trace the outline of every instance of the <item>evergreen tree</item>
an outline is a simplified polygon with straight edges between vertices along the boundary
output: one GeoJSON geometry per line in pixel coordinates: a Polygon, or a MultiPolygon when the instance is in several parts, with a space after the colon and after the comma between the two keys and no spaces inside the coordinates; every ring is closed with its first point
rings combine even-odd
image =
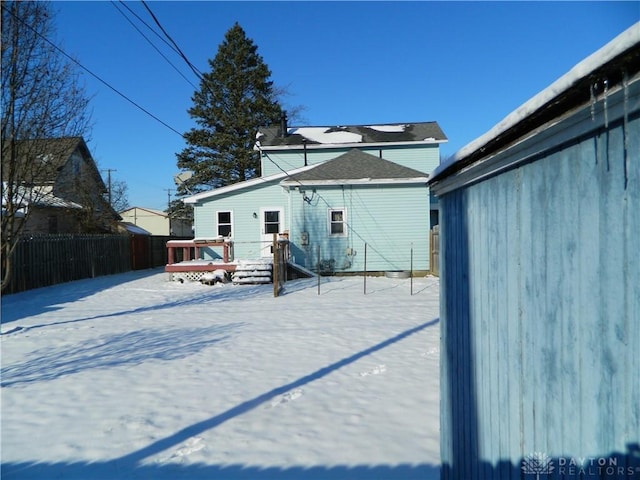
{"type": "Polygon", "coordinates": [[[165,211],[171,218],[186,220],[193,222],[194,216],[193,206],[189,204],[186,204],[179,199],[171,201],[168,207],[165,211]]]}
{"type": "Polygon", "coordinates": [[[257,47],[237,22],[227,33],[214,59],[209,61],[211,72],[203,74],[199,90],[192,96],[193,106],[187,111],[198,125],[184,135],[188,145],[178,156],[178,168],[192,171],[194,175],[178,187],[178,194],[192,193],[244,181],[259,175],[260,161],[259,153],[253,150],[258,127],[278,122],[283,111],[276,99],[276,92],[270,78],[271,72],[257,51],[257,47]]]}

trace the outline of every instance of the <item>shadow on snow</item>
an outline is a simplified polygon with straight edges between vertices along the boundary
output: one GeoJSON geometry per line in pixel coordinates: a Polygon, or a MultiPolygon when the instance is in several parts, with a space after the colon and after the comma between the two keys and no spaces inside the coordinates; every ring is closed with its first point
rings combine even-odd
{"type": "MultiPolygon", "coordinates": [[[[17,326],[1,334],[8,335],[14,333],[60,325],[79,323],[94,320],[146,313],[172,308],[194,305],[198,305],[265,296],[272,296],[272,286],[268,285],[248,286],[230,286],[218,288],[212,287],[204,288],[188,298],[140,307],[114,312],[54,322],[28,326],[17,326]]],[[[58,296],[56,291],[47,291],[46,295],[29,299],[25,298],[28,302],[23,305],[23,301],[15,302],[3,301],[2,322],[4,324],[28,317],[61,309],[61,304],[75,301],[70,295],[62,295],[58,296]]],[[[96,289],[89,294],[81,295],[86,296],[97,293],[100,289],[96,289]]],[[[78,281],[88,283],[97,279],[78,281]]],[[[57,287],[46,287],[51,290],[57,287]]]]}
{"type": "Polygon", "coordinates": [[[298,466],[281,468],[277,467],[262,468],[239,465],[220,466],[196,465],[187,466],[175,464],[134,466],[130,464],[123,464],[117,461],[89,463],[57,463],[53,464],[29,463],[4,464],[1,468],[2,479],[40,479],[63,478],[67,480],[111,480],[136,479],[171,480],[183,478],[193,480],[355,480],[437,480],[439,476],[439,467],[426,464],[419,465],[375,466],[336,466],[330,467],[318,466],[308,467],[298,466]]]}
{"type": "Polygon", "coordinates": [[[19,319],[59,310],[61,304],[70,303],[95,294],[99,292],[116,286],[135,281],[154,275],[158,275],[163,269],[150,269],[103,276],[93,278],[77,280],[6,295],[2,295],[2,323],[5,324],[19,319]]]}
{"type": "MultiPolygon", "coordinates": [[[[143,448],[113,460],[101,462],[53,463],[3,463],[2,468],[2,478],[27,478],[37,479],[54,478],[77,479],[108,479],[145,478],[161,479],[188,478],[192,479],[261,480],[275,479],[284,480],[316,480],[329,478],[333,480],[414,479],[426,480],[439,478],[439,467],[430,465],[367,466],[307,467],[268,468],[237,466],[214,466],[198,465],[190,466],[172,465],[143,465],[146,459],[184,442],[190,438],[253,410],[290,390],[306,385],[362,358],[387,347],[427,328],[438,324],[439,319],[435,319],[410,329],[361,351],[317,370],[294,381],[273,389],[206,420],[191,425],[167,437],[158,440],[143,448]]],[[[60,375],[68,369],[73,371],[76,360],[56,367],[49,375],[60,375]]],[[[107,354],[98,364],[111,365],[118,359],[115,351],[107,354]]],[[[209,344],[221,340],[217,338],[204,342],[209,344]]],[[[16,372],[14,383],[19,383],[20,378],[16,372]]],[[[124,337],[121,342],[123,347],[129,342],[124,337]]],[[[21,372],[37,375],[35,367],[32,372],[21,372]]],[[[159,353],[151,355],[164,354],[161,347],[159,353]]],[[[44,357],[39,363],[44,364],[44,357]]]]}
{"type": "Polygon", "coordinates": [[[150,360],[168,361],[187,357],[228,338],[230,333],[243,326],[242,322],[195,328],[179,328],[156,331],[148,328],[131,332],[106,335],[78,344],[69,345],[63,348],[46,348],[34,351],[26,361],[3,368],[1,386],[8,387],[19,384],[47,381],[93,369],[109,368],[127,365],[137,365],[150,360]]]}

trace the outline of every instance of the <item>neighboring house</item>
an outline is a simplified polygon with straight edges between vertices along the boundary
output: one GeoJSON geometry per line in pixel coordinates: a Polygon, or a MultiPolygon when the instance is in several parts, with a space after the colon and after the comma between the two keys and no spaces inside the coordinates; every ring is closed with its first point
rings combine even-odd
{"type": "Polygon", "coordinates": [[[442,480],[547,478],[640,478],[640,162],[640,22],[636,24],[530,100],[435,171],[429,183],[440,202],[441,380],[441,444],[442,480]]]}
{"type": "Polygon", "coordinates": [[[174,236],[189,237],[193,235],[192,222],[189,220],[172,218],[166,213],[161,211],[139,207],[132,207],[120,212],[120,215],[124,221],[142,228],[152,235],[161,236],[174,236]]]}
{"type": "MultiPolygon", "coordinates": [[[[15,176],[21,180],[20,185],[13,185],[13,203],[19,209],[16,215],[27,219],[22,234],[47,233],[51,234],[64,233],[108,233],[116,231],[119,217],[105,199],[107,189],[84,140],[80,136],[67,138],[46,139],[18,142],[17,148],[20,153],[14,166],[25,173],[15,176]]],[[[3,208],[7,203],[4,196],[9,190],[6,184],[13,181],[9,177],[11,168],[3,158],[3,208]]]]}
{"type": "MultiPolygon", "coordinates": [[[[436,122],[364,126],[287,128],[286,122],[277,127],[261,128],[255,146],[261,153],[261,177],[187,197],[184,201],[194,206],[195,237],[201,239],[232,238],[235,259],[247,259],[270,255],[273,232],[288,235],[293,263],[325,273],[342,272],[362,272],[365,268],[365,243],[367,247],[367,271],[407,270],[411,268],[412,250],[415,270],[429,270],[430,195],[427,187],[428,173],[439,164],[439,144],[448,141],[436,122]]],[[[213,258],[221,257],[220,252],[204,250],[213,258]]]]}

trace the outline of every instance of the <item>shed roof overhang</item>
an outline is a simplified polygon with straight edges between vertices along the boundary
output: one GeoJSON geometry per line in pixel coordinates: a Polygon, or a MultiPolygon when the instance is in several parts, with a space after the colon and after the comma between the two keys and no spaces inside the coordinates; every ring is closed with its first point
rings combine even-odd
{"type": "Polygon", "coordinates": [[[602,48],[578,64],[555,82],[515,110],[490,130],[461,149],[447,162],[443,163],[431,173],[428,185],[438,194],[440,189],[438,184],[462,171],[468,171],[481,162],[517,145],[534,133],[540,131],[572,113],[589,106],[625,88],[640,79],[640,21],[602,48]]]}

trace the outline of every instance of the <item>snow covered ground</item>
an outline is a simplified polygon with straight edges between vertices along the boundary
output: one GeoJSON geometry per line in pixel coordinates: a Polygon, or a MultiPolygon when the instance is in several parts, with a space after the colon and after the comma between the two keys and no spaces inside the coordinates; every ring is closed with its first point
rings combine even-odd
{"type": "Polygon", "coordinates": [[[409,279],[367,278],[367,295],[363,293],[363,277],[323,278],[319,296],[315,279],[289,281],[284,296],[273,298],[271,285],[249,286],[168,282],[166,275],[157,269],[85,280],[2,297],[1,457],[3,478],[78,479],[148,479],[303,480],[439,479],[439,359],[438,278],[414,278],[412,296],[409,279]]]}

